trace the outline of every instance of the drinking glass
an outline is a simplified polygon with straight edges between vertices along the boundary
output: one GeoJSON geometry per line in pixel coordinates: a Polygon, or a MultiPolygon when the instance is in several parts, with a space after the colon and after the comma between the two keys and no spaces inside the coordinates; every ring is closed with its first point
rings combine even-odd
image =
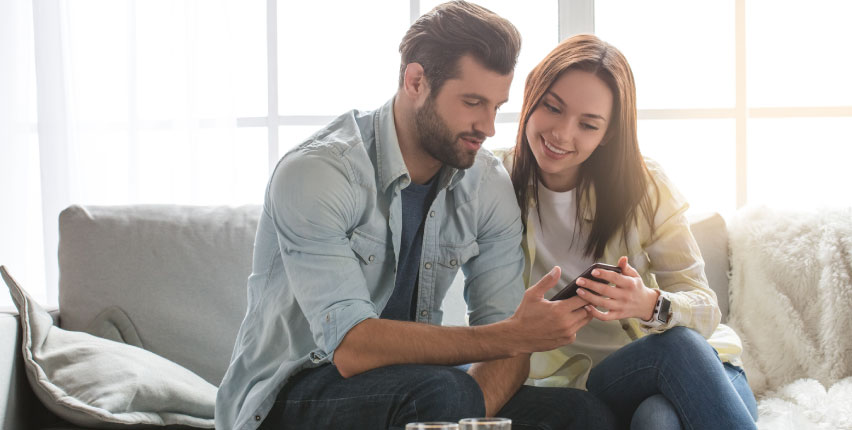
{"type": "Polygon", "coordinates": [[[458,424],[450,422],[417,422],[413,423],[409,423],[406,425],[405,430],[458,430],[459,428],[458,424]]]}
{"type": "Polygon", "coordinates": [[[493,418],[466,418],[459,421],[459,430],[511,430],[511,419],[505,418],[491,417],[493,418]]]}

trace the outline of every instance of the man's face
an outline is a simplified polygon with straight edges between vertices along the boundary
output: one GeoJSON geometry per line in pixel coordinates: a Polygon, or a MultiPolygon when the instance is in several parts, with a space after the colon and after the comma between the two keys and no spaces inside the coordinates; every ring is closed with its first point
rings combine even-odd
{"type": "Polygon", "coordinates": [[[444,164],[460,169],[472,167],[477,152],[486,138],[494,135],[494,122],[497,110],[507,99],[513,74],[501,75],[482,66],[470,56],[465,56],[459,59],[459,76],[446,80],[437,94],[429,93],[423,104],[415,113],[415,124],[421,148],[430,156],[444,164]]]}

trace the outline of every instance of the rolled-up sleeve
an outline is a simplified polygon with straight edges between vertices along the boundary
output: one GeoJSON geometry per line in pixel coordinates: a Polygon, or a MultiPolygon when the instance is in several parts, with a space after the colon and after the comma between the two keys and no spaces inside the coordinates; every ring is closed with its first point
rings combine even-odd
{"type": "Polygon", "coordinates": [[[331,359],[335,350],[350,329],[365,319],[377,317],[358,258],[351,248],[348,234],[356,225],[364,199],[358,195],[364,191],[353,178],[347,160],[325,151],[307,149],[288,154],[281,162],[274,173],[268,189],[267,208],[274,223],[288,285],[292,288],[295,298],[307,319],[315,342],[331,359]]]}
{"type": "Polygon", "coordinates": [[[489,160],[478,194],[479,210],[477,236],[479,255],[471,259],[462,267],[465,278],[465,297],[469,310],[469,324],[473,326],[489,324],[501,321],[509,317],[514,313],[522,298],[524,290],[522,278],[524,259],[521,243],[523,230],[520,213],[508,174],[496,158],[489,160]]]}

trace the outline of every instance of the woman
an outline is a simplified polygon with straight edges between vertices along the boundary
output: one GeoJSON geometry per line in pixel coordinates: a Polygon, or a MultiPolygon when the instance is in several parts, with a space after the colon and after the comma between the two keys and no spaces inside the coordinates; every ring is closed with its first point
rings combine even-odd
{"type": "Polygon", "coordinates": [[[740,365],[741,341],[731,329],[719,323],[721,314],[713,291],[709,288],[703,269],[703,261],[684,214],[688,205],[656,164],[643,158],[638,147],[634,77],[621,52],[592,35],[578,35],[561,42],[527,77],[516,148],[504,156],[525,221],[526,281],[538,279],[556,265],[562,266],[562,287],[595,261],[618,265],[623,274],[602,270],[592,273],[610,284],[580,278],[578,294],[589,303],[584,307],[594,319],[578,333],[576,341],[557,350],[532,355],[530,380],[537,385],[557,385],[588,389],[610,405],[624,425],[634,429],[721,428],[755,428],[756,404],[740,365]]]}

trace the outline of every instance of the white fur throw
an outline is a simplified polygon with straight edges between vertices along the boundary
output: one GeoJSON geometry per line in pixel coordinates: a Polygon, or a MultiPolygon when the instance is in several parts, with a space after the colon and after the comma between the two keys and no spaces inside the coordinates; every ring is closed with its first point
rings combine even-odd
{"type": "Polygon", "coordinates": [[[847,430],[852,429],[852,376],[837,382],[828,391],[818,381],[811,379],[801,379],[769,394],[760,400],[758,408],[759,413],[758,428],[762,430],[835,430],[840,429],[847,430]]]}
{"type": "MultiPolygon", "coordinates": [[[[773,393],[769,393],[802,378],[810,378],[828,388],[845,377],[852,376],[852,210],[828,210],[817,212],[786,212],[759,207],[741,209],[728,225],[731,254],[730,313],[729,323],[742,336],[745,348],[743,357],[748,378],[756,395],[775,395],[798,384],[811,384],[800,381],[773,393]]],[[[842,389],[849,392],[848,381],[842,389]]]]}

